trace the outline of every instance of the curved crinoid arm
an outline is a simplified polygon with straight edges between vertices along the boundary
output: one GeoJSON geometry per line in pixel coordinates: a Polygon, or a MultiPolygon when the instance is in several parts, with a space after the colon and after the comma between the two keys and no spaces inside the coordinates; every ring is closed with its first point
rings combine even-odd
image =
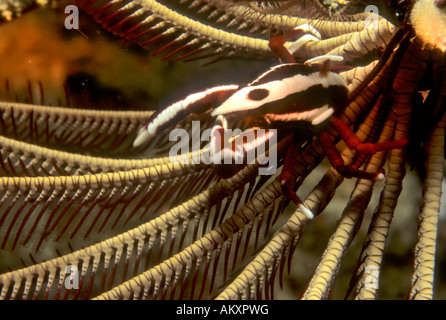
{"type": "MultiPolygon", "coordinates": [[[[88,283],[87,294],[82,298],[88,298],[91,292],[98,294],[108,289],[105,283],[108,277],[108,288],[127,279],[127,269],[132,268],[134,277],[142,266],[140,259],[145,256],[145,270],[149,263],[157,262],[164,255],[171,256],[172,252],[176,246],[181,249],[188,233],[193,234],[194,239],[198,231],[198,221],[207,217],[209,208],[216,203],[220,203],[224,198],[240,189],[242,195],[246,184],[255,177],[258,165],[249,165],[241,172],[229,180],[223,180],[174,208],[154,219],[131,230],[88,247],[54,259],[22,269],[0,275],[1,298],[13,299],[23,288],[23,298],[52,298],[57,297],[62,293],[66,297],[78,297],[82,289],[82,283],[88,283]],[[70,265],[79,266],[81,284],[78,291],[65,290],[63,286],[66,277],[65,268],[70,265]],[[122,273],[122,278],[113,279],[117,270],[122,273]],[[95,279],[95,275],[103,273],[101,279],[95,279]],[[157,252],[157,257],[151,256],[151,252],[157,252]],[[46,285],[44,292],[40,291],[45,283],[46,285]],[[112,275],[106,272],[112,268],[112,275]],[[162,252],[168,248],[169,252],[162,252]]],[[[215,216],[210,223],[215,224],[219,217],[215,216]]],[[[234,200],[237,201],[238,196],[234,195],[234,200]]],[[[192,179],[193,185],[197,182],[192,179]]],[[[255,184],[250,186],[255,188],[255,184]]]]}
{"type": "MultiPolygon", "coordinates": [[[[182,251],[145,272],[139,276],[132,279],[98,297],[102,299],[132,298],[147,298],[160,296],[165,297],[169,289],[171,297],[184,297],[186,293],[192,297],[201,297],[206,287],[212,294],[215,280],[224,281],[227,275],[227,271],[230,267],[230,255],[234,255],[232,269],[240,256],[240,246],[244,246],[243,258],[245,256],[251,233],[253,229],[257,229],[255,243],[260,239],[261,227],[265,228],[264,232],[268,232],[274,214],[280,214],[284,201],[280,183],[277,178],[272,176],[273,182],[259,189],[250,187],[248,192],[252,194],[244,205],[221,224],[216,227],[182,251]],[[200,293],[193,291],[201,274],[203,278],[200,293]],[[175,293],[176,287],[181,284],[182,288],[179,296],[175,293]],[[219,263],[220,257],[224,257],[224,263],[219,263]],[[212,264],[213,268],[212,276],[209,275],[212,264]],[[212,277],[210,283],[205,281],[212,277]],[[246,235],[246,241],[241,241],[246,235]],[[189,290],[185,287],[189,283],[189,290]]],[[[300,171],[305,172],[309,170],[322,159],[320,149],[306,148],[301,160],[300,171]]],[[[234,184],[234,178],[229,178],[229,185],[234,184]]],[[[249,169],[248,165],[242,172],[249,169]]],[[[220,183],[226,183],[225,179],[220,183]]],[[[240,176],[239,172],[235,177],[240,176]]],[[[217,189],[218,194],[222,194],[217,189]]]]}
{"type": "MultiPolygon", "coordinates": [[[[363,20],[367,15],[361,15],[361,20],[356,21],[340,22],[296,17],[279,13],[261,13],[242,2],[237,3],[221,0],[183,1],[177,6],[173,3],[164,3],[154,0],[139,0],[135,1],[121,0],[83,0],[78,2],[79,6],[90,14],[107,29],[128,41],[134,42],[156,54],[164,53],[164,58],[174,58],[178,60],[193,57],[202,57],[217,56],[221,57],[244,56],[265,59],[272,57],[268,44],[269,34],[277,34],[303,24],[308,24],[320,30],[323,37],[341,37],[324,41],[309,50],[313,53],[302,57],[320,56],[324,52],[333,50],[349,40],[355,45],[363,41],[367,48],[376,48],[385,44],[389,37],[387,33],[390,26],[380,22],[385,19],[378,16],[371,21],[378,21],[378,32],[367,36],[369,23],[363,20]]],[[[360,54],[354,52],[353,48],[349,47],[351,55],[360,54]]],[[[302,4],[296,3],[298,7],[302,4]]]]}
{"type": "MultiPolygon", "coordinates": [[[[228,286],[218,295],[216,299],[260,299],[264,297],[268,298],[273,296],[274,279],[279,269],[281,278],[287,259],[291,262],[292,254],[301,234],[309,220],[309,216],[298,209],[267,244],[243,270],[232,283],[228,286]]],[[[304,202],[305,206],[314,213],[319,213],[329,201],[334,191],[342,180],[339,175],[334,174],[326,174],[319,184],[307,198],[304,202]]]]}
{"type": "MultiPolygon", "coordinates": [[[[191,275],[195,284],[196,276],[203,263],[205,262],[207,269],[213,259],[215,265],[222,249],[223,243],[244,225],[248,221],[255,218],[255,214],[264,209],[264,204],[274,200],[268,197],[264,198],[267,193],[262,193],[262,198],[255,197],[252,202],[255,207],[245,206],[247,209],[235,214],[229,218],[221,225],[217,227],[185,249],[167,260],[138,276],[109,291],[98,297],[100,299],[127,299],[131,297],[139,297],[146,298],[150,295],[155,297],[159,294],[166,292],[170,286],[176,287],[179,281],[183,281],[183,285],[188,281],[191,275]]],[[[183,288],[179,298],[183,297],[183,288]]],[[[190,294],[193,296],[193,289],[190,294]]],[[[203,289],[206,284],[202,284],[203,289]]]]}
{"type": "Polygon", "coordinates": [[[120,111],[88,110],[38,105],[10,102],[0,102],[0,133],[7,137],[39,145],[56,147],[62,150],[73,149],[87,150],[92,153],[99,149],[102,156],[120,151],[128,152],[139,128],[153,112],[149,111],[120,111]]]}
{"type": "Polygon", "coordinates": [[[59,0],[3,0],[0,4],[0,21],[3,20],[9,21],[16,17],[20,16],[24,12],[38,6],[54,6],[59,0]]]}
{"type": "Polygon", "coordinates": [[[77,153],[71,153],[48,148],[0,136],[0,175],[12,176],[16,177],[51,176],[57,175],[62,176],[91,174],[121,171],[152,167],[161,174],[159,180],[163,178],[168,179],[173,177],[161,172],[166,172],[179,173],[171,161],[174,160],[176,164],[182,166],[184,170],[182,175],[198,170],[204,165],[195,165],[200,163],[200,159],[206,154],[207,150],[199,150],[182,156],[138,159],[94,157],[77,153]]]}
{"type": "Polygon", "coordinates": [[[266,186],[239,210],[218,226],[182,251],[136,277],[99,296],[98,299],[127,299],[133,297],[139,297],[146,298],[155,297],[161,293],[163,297],[169,288],[171,288],[171,295],[175,294],[175,290],[178,282],[183,281],[183,286],[179,297],[184,298],[184,284],[193,283],[189,293],[191,298],[198,295],[194,290],[200,268],[204,266],[204,277],[198,297],[201,297],[206,286],[206,280],[211,264],[214,266],[212,279],[209,291],[213,290],[215,277],[226,277],[231,249],[236,261],[243,236],[238,236],[239,232],[249,232],[251,221],[263,217],[265,211],[276,211],[275,207],[283,202],[280,182],[276,179],[266,186]],[[224,265],[218,263],[221,255],[225,257],[224,265]],[[235,247],[232,244],[234,236],[237,240],[235,247]],[[218,269],[219,267],[223,266],[223,270],[218,269]],[[223,248],[225,241],[227,245],[223,248]]]}
{"type": "MultiPolygon", "coordinates": [[[[351,242],[359,229],[366,209],[372,195],[375,182],[369,179],[359,179],[357,182],[335,231],[328,242],[327,247],[318,265],[302,298],[303,299],[324,299],[328,298],[344,257],[351,242]]],[[[377,104],[356,133],[358,137],[365,141],[369,140],[373,134],[373,125],[377,118],[378,105],[377,104]]],[[[386,152],[381,152],[372,156],[366,167],[366,171],[371,172],[378,172],[384,166],[386,152]]],[[[389,123],[381,133],[380,141],[388,141],[392,140],[394,127],[389,123]]],[[[347,149],[344,152],[344,159],[352,159],[351,150],[347,149]]]]}
{"type": "Polygon", "coordinates": [[[379,98],[387,89],[386,97],[391,86],[392,80],[396,71],[401,55],[407,47],[398,44],[405,35],[406,42],[409,38],[405,32],[402,31],[397,33],[381,57],[378,61],[374,61],[363,67],[357,67],[347,71],[339,73],[347,83],[349,91],[349,96],[352,101],[349,107],[345,110],[344,114],[350,121],[360,112],[366,112],[371,109],[377,102],[385,105],[381,108],[385,110],[389,107],[384,104],[388,103],[388,98],[383,102],[379,102],[379,98]],[[388,63],[389,58],[392,62],[394,59],[397,63],[388,63]],[[395,50],[395,46],[401,49],[402,50],[395,50]]]}
{"type": "MultiPolygon", "coordinates": [[[[147,223],[129,231],[84,249],[79,250],[64,256],[26,268],[0,275],[0,287],[2,287],[2,298],[14,299],[17,293],[22,287],[22,281],[26,278],[22,298],[27,300],[29,293],[36,298],[40,293],[42,286],[46,280],[46,288],[43,298],[56,298],[60,295],[66,275],[63,271],[69,266],[77,266],[82,263],[81,280],[87,279],[87,270],[90,284],[85,299],[89,296],[96,274],[102,271],[103,274],[99,291],[103,291],[108,268],[112,266],[113,274],[109,280],[110,286],[113,282],[114,274],[122,257],[126,260],[126,269],[132,253],[136,253],[136,260],[134,270],[138,270],[138,266],[143,249],[148,256],[156,240],[161,238],[161,247],[170,228],[173,239],[179,223],[183,223],[183,227],[189,223],[190,210],[199,211],[193,206],[200,202],[206,195],[201,194],[182,206],[185,216],[178,215],[179,210],[173,210],[147,223]],[[36,277],[37,281],[34,291],[30,293],[31,283],[36,277]],[[49,295],[54,282],[58,283],[57,291],[49,295]],[[97,270],[101,259],[103,259],[102,270],[97,270]],[[151,239],[145,249],[146,239],[151,239]],[[112,260],[113,264],[109,265],[112,260]]],[[[123,273],[124,280],[127,273],[123,273]]],[[[66,291],[67,297],[70,291],[66,291]]],[[[76,298],[80,291],[75,294],[76,298]]]]}
{"type": "Polygon", "coordinates": [[[357,87],[361,85],[361,84],[374,69],[377,65],[379,60],[375,60],[363,67],[357,67],[352,69],[348,71],[339,73],[341,77],[343,77],[347,84],[348,92],[353,92],[357,87]]]}
{"type": "MultiPolygon", "coordinates": [[[[389,170],[386,177],[386,183],[380,197],[380,201],[373,216],[368,235],[363,248],[357,270],[352,280],[352,284],[357,283],[357,288],[356,299],[372,299],[376,297],[378,287],[377,283],[385,245],[390,225],[401,189],[402,180],[405,175],[405,165],[403,151],[396,149],[391,151],[389,163],[389,170]]],[[[407,131],[397,125],[397,130],[403,130],[403,137],[407,131]]]]}
{"type": "MultiPolygon", "coordinates": [[[[299,25],[305,24],[309,24],[316,28],[321,34],[323,38],[327,38],[336,37],[344,34],[348,34],[363,30],[367,24],[367,18],[371,14],[364,14],[348,16],[348,21],[336,21],[329,19],[313,19],[306,16],[305,13],[299,14],[285,14],[280,12],[260,12],[256,10],[251,6],[247,6],[240,2],[240,4],[228,5],[226,1],[215,1],[216,4],[221,3],[229,16],[239,17],[237,20],[242,21],[247,27],[264,30],[272,29],[275,30],[289,30],[299,25]]],[[[376,16],[377,21],[382,17],[376,16]]],[[[301,6],[297,2],[296,6],[301,6]]]]}
{"type": "Polygon", "coordinates": [[[345,62],[349,62],[371,51],[378,50],[383,50],[398,30],[398,28],[388,21],[384,19],[379,19],[375,26],[369,25],[366,29],[349,34],[327,39],[319,43],[315,42],[309,44],[303,47],[304,55],[308,55],[312,56],[315,54],[340,55],[344,57],[345,62]]]}
{"type": "Polygon", "coordinates": [[[438,220],[439,216],[442,190],[442,184],[444,176],[444,151],[445,135],[446,117],[444,116],[438,125],[432,132],[430,141],[428,146],[429,154],[426,165],[426,178],[424,182],[423,201],[419,215],[418,240],[414,252],[415,257],[414,272],[412,278],[411,289],[409,295],[410,299],[433,299],[434,274],[435,264],[436,243],[438,228],[438,220]]]}
{"type": "Polygon", "coordinates": [[[0,181],[1,197],[0,201],[1,213],[0,220],[1,248],[13,252],[19,245],[28,244],[30,250],[37,252],[42,244],[48,241],[66,242],[68,238],[83,236],[84,239],[93,233],[114,229],[118,225],[128,225],[130,219],[137,214],[142,218],[149,212],[157,212],[158,208],[175,204],[189,197],[192,192],[200,192],[213,177],[206,166],[195,159],[199,154],[189,154],[186,162],[171,163],[164,159],[166,163],[156,164],[150,167],[125,171],[113,171],[109,173],[103,173],[67,176],[3,177],[0,181]],[[177,196],[170,197],[170,191],[177,196]],[[95,214],[91,214],[93,209],[97,209],[95,214]]]}
{"type": "MultiPolygon", "coordinates": [[[[369,179],[360,179],[357,183],[351,195],[349,202],[345,208],[342,216],[335,231],[332,235],[313,275],[304,294],[301,299],[307,300],[318,299],[327,299],[333,287],[344,257],[350,244],[357,232],[361,223],[366,208],[370,199],[373,188],[375,182],[369,179]]],[[[373,160],[378,160],[374,156],[367,167],[365,168],[370,171],[374,171],[381,166],[373,164],[373,160]]]]}
{"type": "Polygon", "coordinates": [[[372,51],[382,50],[388,45],[392,38],[398,30],[398,28],[386,19],[381,18],[377,19],[376,24],[368,24],[362,30],[318,41],[313,41],[306,44],[299,50],[295,52],[296,56],[312,57],[322,55],[339,55],[344,57],[344,61],[348,63],[372,51]]]}
{"type": "MultiPolygon", "coordinates": [[[[268,40],[243,35],[227,31],[217,25],[208,24],[192,19],[181,11],[165,4],[154,0],[132,1],[122,0],[100,1],[83,0],[78,2],[81,8],[89,13],[109,30],[129,41],[137,42],[141,46],[147,48],[156,53],[165,52],[167,58],[177,54],[179,60],[200,52],[214,55],[223,53],[228,54],[234,53],[234,47],[241,52],[251,52],[269,54],[268,40]]],[[[212,10],[206,14],[212,16],[212,10]]]]}
{"type": "MultiPolygon", "coordinates": [[[[351,282],[351,286],[357,285],[356,299],[371,299],[376,298],[377,292],[377,286],[384,249],[390,226],[392,219],[402,187],[402,181],[405,175],[405,162],[404,151],[396,149],[390,152],[389,165],[389,169],[379,203],[373,216],[368,235],[363,248],[357,270],[351,282]]],[[[421,80],[425,66],[425,63],[410,53],[413,48],[410,47],[407,51],[403,48],[406,53],[401,61],[396,60],[399,66],[391,85],[394,93],[393,102],[391,105],[392,111],[389,115],[390,118],[394,118],[396,122],[394,139],[408,139],[409,126],[412,109],[411,108],[411,102],[418,93],[418,88],[413,84],[421,80]]],[[[384,100],[385,95],[380,99],[384,100]]]]}

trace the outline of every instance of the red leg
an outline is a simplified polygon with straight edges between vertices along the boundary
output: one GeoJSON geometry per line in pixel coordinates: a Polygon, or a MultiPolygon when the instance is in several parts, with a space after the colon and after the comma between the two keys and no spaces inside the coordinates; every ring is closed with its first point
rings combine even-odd
{"type": "Polygon", "coordinates": [[[269,45],[271,51],[285,63],[296,63],[295,59],[288,49],[286,49],[284,45],[287,41],[291,41],[296,40],[302,36],[307,32],[302,29],[296,28],[286,32],[282,35],[278,35],[270,38],[269,45]]]}
{"type": "MultiPolygon", "coordinates": [[[[331,119],[332,125],[338,132],[343,140],[349,148],[354,149],[359,153],[364,154],[371,155],[378,152],[402,147],[407,144],[407,140],[404,139],[380,143],[363,143],[347,125],[340,119],[334,116],[331,119]]],[[[319,136],[320,141],[324,149],[329,160],[333,166],[339,173],[348,178],[352,177],[375,180],[380,180],[384,178],[384,173],[383,171],[375,173],[369,172],[355,168],[350,165],[345,165],[343,160],[333,143],[328,132],[322,132],[319,136]]]]}
{"type": "Polygon", "coordinates": [[[334,116],[330,119],[332,124],[348,147],[352,149],[356,149],[359,153],[372,155],[378,152],[398,148],[404,147],[409,142],[405,139],[398,140],[379,143],[363,143],[347,125],[340,119],[334,116]]]}
{"type": "Polygon", "coordinates": [[[280,177],[281,186],[283,195],[287,197],[298,207],[311,219],[314,215],[303,203],[294,190],[296,179],[293,173],[294,169],[299,153],[300,148],[298,144],[292,143],[287,153],[285,158],[283,168],[280,177]]]}
{"type": "Polygon", "coordinates": [[[353,177],[365,179],[376,180],[380,180],[384,177],[383,172],[374,173],[354,168],[348,165],[345,165],[343,159],[336,148],[330,136],[327,132],[323,132],[319,134],[319,139],[323,148],[326,153],[327,157],[334,168],[342,175],[347,178],[351,178],[353,177]]]}
{"type": "Polygon", "coordinates": [[[285,63],[294,63],[296,62],[294,58],[290,52],[285,48],[284,44],[286,40],[284,35],[277,35],[279,36],[272,37],[269,42],[269,46],[272,52],[278,57],[285,63]]]}

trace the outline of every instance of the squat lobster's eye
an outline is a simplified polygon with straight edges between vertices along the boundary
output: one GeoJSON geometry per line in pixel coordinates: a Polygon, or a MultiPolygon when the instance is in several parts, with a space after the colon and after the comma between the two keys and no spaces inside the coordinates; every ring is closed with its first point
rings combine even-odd
{"type": "Polygon", "coordinates": [[[249,92],[247,97],[248,97],[249,100],[256,101],[260,101],[264,99],[269,96],[269,90],[261,88],[257,88],[259,89],[254,89],[249,92]]]}

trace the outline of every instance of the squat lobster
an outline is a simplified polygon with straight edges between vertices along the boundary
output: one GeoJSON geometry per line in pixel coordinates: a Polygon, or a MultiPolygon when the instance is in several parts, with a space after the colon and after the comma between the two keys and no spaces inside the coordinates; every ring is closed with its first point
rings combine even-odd
{"type": "MultiPolygon", "coordinates": [[[[314,32],[314,28],[308,25],[302,25],[281,36],[273,37],[270,41],[270,48],[283,62],[264,73],[252,82],[245,86],[232,85],[215,87],[190,95],[184,99],[154,113],[146,126],[142,128],[134,143],[135,147],[140,145],[164,129],[171,126],[185,116],[192,113],[203,113],[211,110],[211,115],[217,119],[211,133],[210,152],[219,153],[224,132],[228,129],[227,118],[243,119],[252,127],[279,130],[283,135],[288,131],[292,134],[293,142],[286,155],[280,178],[283,194],[301,208],[308,217],[313,217],[312,212],[304,206],[294,190],[295,182],[292,172],[304,133],[309,131],[318,135],[320,143],[333,167],[343,176],[377,180],[384,179],[384,172],[375,173],[364,171],[350,165],[346,165],[333,143],[327,130],[330,125],[336,130],[347,146],[361,154],[371,155],[380,151],[403,147],[408,142],[404,139],[380,143],[363,143],[345,123],[338,117],[348,104],[348,93],[346,83],[340,75],[330,70],[330,61],[343,59],[337,56],[323,56],[314,58],[302,64],[295,61],[292,53],[306,42],[318,40],[316,36],[307,32],[314,32]],[[284,48],[287,41],[298,38],[288,48],[284,48]]],[[[226,177],[235,174],[234,167],[226,166],[227,171],[216,171],[219,176],[226,177]]],[[[232,158],[240,157],[235,147],[224,151],[230,153],[232,158]]],[[[256,148],[257,139],[255,143],[246,148],[256,148]]],[[[269,138],[264,137],[257,140],[263,142],[269,138]]],[[[246,153],[245,145],[243,149],[246,153]]]]}

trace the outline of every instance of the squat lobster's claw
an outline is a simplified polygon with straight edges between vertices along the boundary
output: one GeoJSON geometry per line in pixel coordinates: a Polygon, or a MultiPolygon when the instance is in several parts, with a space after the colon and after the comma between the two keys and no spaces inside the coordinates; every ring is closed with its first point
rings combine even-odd
{"type": "Polygon", "coordinates": [[[257,162],[259,166],[259,174],[264,175],[269,175],[277,169],[277,130],[264,129],[260,128],[250,128],[243,131],[239,129],[228,129],[227,119],[221,114],[216,120],[210,132],[209,155],[215,173],[222,178],[230,178],[238,172],[245,166],[257,162]]]}

